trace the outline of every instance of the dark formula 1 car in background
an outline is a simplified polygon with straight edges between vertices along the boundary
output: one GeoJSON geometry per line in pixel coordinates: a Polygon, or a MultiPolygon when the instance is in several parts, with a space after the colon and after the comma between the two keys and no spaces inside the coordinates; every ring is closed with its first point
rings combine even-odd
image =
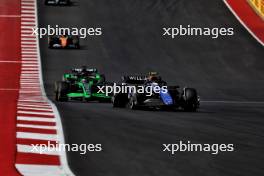
{"type": "Polygon", "coordinates": [[[69,48],[75,49],[79,49],[80,47],[79,41],[79,37],[77,36],[66,35],[62,35],[58,36],[59,35],[55,35],[53,36],[49,36],[48,41],[48,47],[51,48],[66,48],[71,49],[69,48]]]}
{"type": "Polygon", "coordinates": [[[178,90],[180,86],[167,86],[166,82],[162,80],[160,76],[158,76],[156,72],[152,72],[147,76],[136,76],[138,75],[130,76],[123,76],[121,86],[126,87],[130,86],[135,88],[134,90],[130,89],[130,92],[123,93],[115,93],[112,97],[112,101],[113,107],[128,107],[131,109],[136,109],[141,107],[164,108],[170,108],[174,109],[177,108],[181,108],[186,111],[196,111],[199,107],[199,98],[197,92],[194,88],[183,88],[182,90],[178,90]],[[161,90],[158,92],[152,92],[151,96],[146,93],[140,93],[136,90],[140,87],[139,86],[146,88],[147,86],[152,87],[158,86],[161,90]]]}
{"type": "Polygon", "coordinates": [[[55,100],[58,101],[79,100],[83,101],[84,100],[88,101],[97,100],[101,102],[111,102],[111,97],[106,95],[105,93],[98,93],[99,91],[98,86],[106,86],[104,85],[109,84],[111,83],[106,83],[105,78],[106,77],[102,74],[98,73],[97,69],[93,68],[92,69],[85,67],[81,67],[83,68],[78,68],[72,69],[71,73],[67,73],[63,75],[62,81],[59,81],[55,82],[55,100]]]}
{"type": "Polygon", "coordinates": [[[70,0],[45,0],[45,5],[70,5],[70,0]]]}

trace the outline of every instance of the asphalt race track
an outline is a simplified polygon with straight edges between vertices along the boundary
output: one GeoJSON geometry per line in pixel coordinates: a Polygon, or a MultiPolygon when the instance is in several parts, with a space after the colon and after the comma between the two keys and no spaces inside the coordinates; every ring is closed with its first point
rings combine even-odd
{"type": "Polygon", "coordinates": [[[65,136],[67,143],[101,143],[104,151],[84,155],[74,152],[68,152],[68,158],[70,167],[76,175],[85,176],[89,175],[98,176],[208,176],[264,176],[263,154],[264,140],[264,62],[263,58],[264,50],[239,23],[221,0],[210,1],[206,0],[100,0],[75,0],[71,7],[45,7],[43,2],[39,0],[39,21],[40,27],[51,25],[86,27],[103,27],[103,36],[88,38],[81,41],[81,50],[51,50],[47,48],[47,39],[41,39],[41,49],[42,65],[46,91],[49,97],[54,100],[53,84],[56,80],[60,80],[63,73],[71,68],[86,65],[97,68],[106,75],[109,81],[119,81],[121,74],[146,73],[153,70],[158,71],[167,82],[183,86],[187,85],[198,89],[202,100],[201,109],[196,113],[156,111],[133,111],[126,109],[112,109],[111,104],[99,103],[56,103],[61,114],[65,136]],[[208,37],[183,37],[172,39],[162,37],[162,28],[180,25],[185,25],[189,24],[200,27],[234,27],[235,35],[231,37],[222,37],[218,39],[212,39],[208,37]],[[177,153],[173,156],[162,151],[162,143],[176,143],[180,140],[185,141],[189,140],[195,143],[231,143],[235,145],[235,152],[225,152],[215,155],[200,152],[190,153],[177,153]]]}

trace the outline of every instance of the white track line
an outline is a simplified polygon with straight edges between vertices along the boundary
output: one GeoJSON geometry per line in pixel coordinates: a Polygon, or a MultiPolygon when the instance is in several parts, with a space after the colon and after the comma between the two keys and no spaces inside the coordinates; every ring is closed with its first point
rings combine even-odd
{"type": "MultiPolygon", "coordinates": [[[[21,38],[21,41],[34,41],[34,42],[38,39],[34,38],[21,38]]],[[[22,54],[27,54],[28,52],[24,52],[22,50],[22,54]]],[[[33,52],[29,52],[30,53],[31,53],[33,52]]],[[[34,53],[36,53],[35,51],[34,53]]]]}
{"type": "Polygon", "coordinates": [[[21,116],[17,116],[17,120],[29,121],[44,122],[55,122],[55,118],[49,118],[35,117],[21,116]]]}
{"type": "Polygon", "coordinates": [[[28,103],[28,104],[32,103],[36,103],[43,104],[44,103],[45,104],[49,104],[45,101],[39,102],[40,101],[32,100],[20,100],[17,102],[22,103],[28,103]]]}
{"type": "Polygon", "coordinates": [[[66,174],[61,168],[57,166],[45,165],[36,165],[16,164],[16,168],[22,173],[23,173],[27,176],[66,176],[67,172],[66,174]]]}
{"type": "Polygon", "coordinates": [[[43,154],[48,155],[59,155],[59,151],[58,153],[59,148],[53,148],[55,149],[51,148],[50,151],[48,148],[44,149],[43,147],[35,146],[34,147],[29,145],[25,145],[17,144],[17,146],[18,152],[25,153],[43,154]]]}
{"type": "Polygon", "coordinates": [[[18,106],[17,108],[20,110],[31,110],[42,111],[53,112],[51,108],[50,107],[44,108],[39,108],[25,107],[18,106]]]}
{"type": "Polygon", "coordinates": [[[31,89],[31,87],[33,91],[33,89],[36,90],[36,89],[40,90],[40,88],[39,84],[37,85],[32,85],[34,86],[25,84],[26,83],[32,83],[30,84],[35,83],[39,83],[39,81],[37,80],[31,79],[33,80],[24,79],[24,78],[20,81],[21,85],[20,83],[21,87],[21,88],[26,89],[31,89]]]}
{"type": "Polygon", "coordinates": [[[31,79],[26,78],[22,78],[20,82],[21,83],[21,87],[27,88],[31,88],[36,89],[37,87],[40,91],[40,86],[38,85],[34,86],[28,85],[23,84],[25,83],[39,83],[39,80],[37,80],[34,78],[29,78],[31,79]]]}
{"type": "Polygon", "coordinates": [[[51,126],[37,125],[23,124],[17,124],[17,127],[29,128],[42,129],[47,129],[56,130],[57,129],[56,126],[51,126]]]}
{"type": "Polygon", "coordinates": [[[41,115],[54,116],[54,113],[45,112],[41,112],[29,111],[24,111],[18,110],[17,112],[21,114],[26,114],[30,115],[28,114],[35,115],[41,115]]]}
{"type": "Polygon", "coordinates": [[[33,71],[21,71],[22,74],[34,74],[34,75],[38,73],[39,72],[33,71]]]}
{"type": "Polygon", "coordinates": [[[21,132],[17,132],[17,138],[24,139],[30,139],[45,140],[54,141],[58,141],[58,135],[50,134],[35,133],[21,132]]]}
{"type": "Polygon", "coordinates": [[[34,3],[28,2],[21,2],[21,5],[34,5],[34,3]]]}
{"type": "MultiPolygon", "coordinates": [[[[33,12],[35,8],[33,5],[33,7],[31,6],[23,6],[20,8],[25,9],[32,9],[33,12]]],[[[23,14],[23,9],[22,12],[23,14]]]]}
{"type": "Polygon", "coordinates": [[[37,83],[23,83],[23,85],[40,85],[37,83]]]}
{"type": "MultiPolygon", "coordinates": [[[[32,93],[40,93],[40,91],[39,90],[33,91],[27,90],[29,91],[21,91],[20,89],[20,95],[22,93],[23,94],[27,94],[32,95],[32,93]]],[[[36,101],[36,102],[39,100],[32,99],[32,101],[36,101]]],[[[23,100],[26,101],[30,101],[30,99],[26,99],[28,100],[23,100]]],[[[22,101],[22,100],[21,99],[21,101],[22,101]]]]}
{"type": "Polygon", "coordinates": [[[45,109],[43,108],[50,109],[51,107],[51,106],[47,104],[48,105],[43,105],[29,104],[23,104],[19,103],[18,106],[18,108],[27,108],[27,107],[32,108],[36,108],[43,109],[41,108],[45,109]]]}

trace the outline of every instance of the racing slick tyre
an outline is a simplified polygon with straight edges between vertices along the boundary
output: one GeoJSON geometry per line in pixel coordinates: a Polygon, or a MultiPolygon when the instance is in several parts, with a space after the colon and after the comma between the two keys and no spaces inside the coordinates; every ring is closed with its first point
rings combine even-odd
{"type": "Polygon", "coordinates": [[[129,99],[129,100],[127,104],[128,108],[132,110],[136,110],[137,108],[136,101],[134,97],[132,95],[129,99]]]}
{"type": "Polygon", "coordinates": [[[183,96],[184,104],[183,102],[183,107],[184,111],[190,112],[194,112],[197,111],[198,107],[198,100],[197,91],[195,89],[191,88],[185,88],[184,91],[183,96]]]}
{"type": "Polygon", "coordinates": [[[113,107],[113,108],[117,108],[121,107],[121,103],[119,99],[117,98],[119,97],[113,96],[111,99],[113,107]]]}
{"type": "Polygon", "coordinates": [[[56,101],[68,101],[67,93],[68,91],[68,84],[65,82],[56,82],[55,85],[56,90],[55,93],[55,97],[56,101]]]}
{"type": "MultiPolygon", "coordinates": [[[[125,95],[121,94],[117,94],[113,95],[111,99],[113,108],[121,108],[125,107],[127,101],[125,99],[125,95]]],[[[127,95],[126,96],[127,98],[127,95]]]]}
{"type": "Polygon", "coordinates": [[[51,43],[50,45],[49,43],[48,48],[50,49],[54,49],[51,43]]]}
{"type": "Polygon", "coordinates": [[[80,49],[80,45],[78,44],[76,44],[75,47],[76,49],[80,49]]]}
{"type": "Polygon", "coordinates": [[[76,49],[80,49],[79,37],[77,36],[72,36],[72,44],[74,44],[75,48],[76,49]]]}
{"type": "MultiPolygon", "coordinates": [[[[48,41],[48,47],[49,49],[53,49],[54,40],[52,36],[49,36],[48,41]]],[[[45,1],[46,5],[48,5],[47,1],[45,1]]]]}

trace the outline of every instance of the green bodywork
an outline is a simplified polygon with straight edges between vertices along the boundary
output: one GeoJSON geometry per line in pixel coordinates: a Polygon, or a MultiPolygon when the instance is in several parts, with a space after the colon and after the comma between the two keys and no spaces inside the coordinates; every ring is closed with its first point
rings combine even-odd
{"type": "Polygon", "coordinates": [[[63,77],[63,81],[71,82],[70,83],[72,88],[73,87],[75,88],[73,89],[70,88],[68,94],[67,92],[67,97],[70,99],[77,99],[81,98],[87,100],[104,100],[109,101],[111,100],[111,96],[106,96],[106,94],[104,93],[98,93],[98,90],[100,89],[95,88],[99,85],[103,85],[104,81],[104,77],[98,73],[96,73],[92,76],[82,76],[73,74],[69,73],[71,74],[64,74],[63,77]]]}

